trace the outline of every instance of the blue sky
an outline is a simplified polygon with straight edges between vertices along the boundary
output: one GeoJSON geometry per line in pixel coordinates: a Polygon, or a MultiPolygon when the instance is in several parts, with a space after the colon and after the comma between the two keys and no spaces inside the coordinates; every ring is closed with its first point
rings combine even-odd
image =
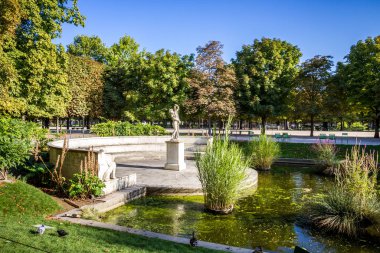
{"type": "Polygon", "coordinates": [[[56,41],[65,45],[72,42],[75,36],[81,34],[99,36],[108,47],[124,35],[132,36],[141,46],[149,51],[154,51],[163,48],[183,54],[195,53],[197,46],[202,45],[211,40],[220,40],[224,45],[224,59],[228,62],[243,45],[252,43],[255,38],[259,39],[263,37],[278,38],[285,40],[299,47],[303,54],[302,60],[310,58],[317,54],[334,56],[334,61],[342,61],[344,56],[348,53],[351,45],[366,37],[380,35],[380,0],[297,0],[260,1],[255,0],[111,0],[79,0],[79,8],[82,14],[86,16],[85,28],[64,24],[62,37],[56,41]]]}

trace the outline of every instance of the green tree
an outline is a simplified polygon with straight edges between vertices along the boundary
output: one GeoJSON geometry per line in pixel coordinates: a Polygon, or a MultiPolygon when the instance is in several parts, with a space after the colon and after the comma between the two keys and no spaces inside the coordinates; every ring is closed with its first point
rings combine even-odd
{"type": "Polygon", "coordinates": [[[20,5],[18,0],[1,0],[0,3],[0,73],[0,115],[7,115],[20,116],[25,111],[26,105],[25,101],[21,96],[21,91],[19,85],[19,78],[15,64],[15,56],[14,54],[16,45],[15,42],[16,33],[15,32],[17,27],[21,21],[21,15],[20,5]]]}
{"type": "Polygon", "coordinates": [[[76,0],[70,1],[48,1],[44,0],[30,1],[17,0],[19,1],[4,0],[1,5],[5,4],[5,11],[1,11],[1,19],[9,22],[2,26],[2,31],[8,31],[6,38],[6,42],[2,43],[0,54],[1,61],[6,63],[6,67],[5,82],[1,84],[1,89],[5,91],[2,95],[8,100],[7,104],[1,106],[6,108],[8,107],[13,108],[6,113],[15,116],[19,116],[22,112],[30,117],[45,117],[47,118],[64,115],[66,111],[66,102],[69,97],[69,93],[67,89],[67,77],[65,73],[67,59],[62,46],[57,46],[51,41],[60,36],[63,23],[72,23],[76,25],[83,24],[84,19],[79,13],[76,0]],[[9,19],[11,11],[15,12],[15,19],[9,19]],[[8,104],[15,102],[15,106],[9,106],[8,104]]]}
{"type": "Polygon", "coordinates": [[[297,94],[296,98],[298,110],[303,112],[310,120],[311,126],[310,136],[313,136],[314,132],[314,126],[315,118],[322,112],[323,108],[323,102],[326,91],[327,82],[331,76],[331,67],[334,66],[330,56],[321,56],[317,55],[317,56],[307,60],[301,64],[301,69],[298,77],[297,94]]]}
{"type": "Polygon", "coordinates": [[[88,57],[94,60],[102,63],[106,63],[107,56],[108,52],[107,48],[98,36],[93,36],[79,35],[74,38],[74,42],[73,43],[68,45],[67,48],[67,52],[70,54],[77,56],[88,57]]]}
{"type": "Polygon", "coordinates": [[[344,68],[345,78],[349,87],[350,97],[353,101],[359,103],[370,110],[375,120],[375,138],[379,138],[380,112],[380,36],[372,38],[370,37],[363,41],[360,40],[357,44],[352,46],[350,52],[346,57],[347,61],[344,68]]]}
{"type": "Polygon", "coordinates": [[[109,66],[105,69],[105,84],[104,99],[106,115],[114,119],[118,119],[122,118],[133,121],[140,120],[144,120],[153,121],[166,119],[168,109],[174,104],[182,104],[186,95],[185,93],[188,86],[185,78],[187,77],[189,63],[186,57],[182,57],[175,53],[171,53],[162,49],[154,53],[144,52],[146,51],[139,52],[137,43],[129,37],[122,37],[118,44],[113,45],[110,50],[109,66]]]}
{"type": "MultiPolygon", "coordinates": [[[[135,71],[139,64],[143,64],[143,58],[144,52],[139,52],[139,46],[134,39],[128,36],[120,38],[119,42],[111,46],[109,52],[107,60],[108,64],[105,69],[104,74],[104,91],[103,95],[104,107],[104,112],[107,117],[114,119],[126,118],[130,120],[135,120],[134,115],[125,115],[124,113],[126,106],[126,102],[124,92],[130,84],[133,81],[138,82],[139,78],[137,75],[134,81],[132,75],[138,73],[135,71]],[[132,77],[132,81],[128,78],[132,77]]],[[[132,83],[130,87],[134,87],[132,83]]]]}
{"type": "Polygon", "coordinates": [[[196,65],[190,72],[188,80],[190,85],[189,95],[185,104],[187,113],[191,115],[197,115],[208,119],[209,127],[209,131],[211,128],[211,120],[225,120],[230,116],[234,116],[236,112],[234,98],[233,96],[236,83],[235,73],[233,67],[226,64],[222,58],[222,51],[223,45],[218,41],[210,41],[205,46],[197,48],[196,65]]]}
{"type": "Polygon", "coordinates": [[[262,133],[265,134],[265,127],[267,119],[272,116],[279,115],[287,109],[286,100],[295,85],[294,80],[297,74],[297,65],[302,54],[298,48],[287,42],[276,39],[264,38],[260,40],[255,40],[253,44],[243,46],[242,50],[236,53],[236,58],[233,62],[235,67],[239,85],[236,93],[239,110],[241,114],[247,114],[251,117],[254,115],[261,117],[262,133]]]}
{"type": "Polygon", "coordinates": [[[93,119],[102,115],[103,99],[103,90],[104,86],[103,79],[103,74],[104,66],[100,63],[88,58],[69,55],[69,61],[67,71],[69,88],[71,95],[71,99],[67,111],[67,115],[70,117],[84,117],[89,116],[93,119]]]}

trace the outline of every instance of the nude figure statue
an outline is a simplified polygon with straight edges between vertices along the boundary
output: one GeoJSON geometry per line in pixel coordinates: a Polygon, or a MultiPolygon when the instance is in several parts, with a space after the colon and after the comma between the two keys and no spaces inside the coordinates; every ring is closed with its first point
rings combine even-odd
{"type": "Polygon", "coordinates": [[[174,105],[174,108],[169,110],[170,116],[171,114],[172,121],[172,125],[174,129],[173,133],[172,134],[172,141],[178,141],[179,135],[179,125],[181,121],[180,122],[178,111],[179,111],[179,107],[178,105],[174,105]]]}

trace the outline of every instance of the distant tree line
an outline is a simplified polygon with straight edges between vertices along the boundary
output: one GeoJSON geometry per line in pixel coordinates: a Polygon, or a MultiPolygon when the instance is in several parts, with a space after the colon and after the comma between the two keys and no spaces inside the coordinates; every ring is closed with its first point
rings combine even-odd
{"type": "Polygon", "coordinates": [[[253,122],[260,122],[263,133],[268,122],[281,123],[286,130],[290,124],[309,124],[312,136],[315,123],[321,123],[325,129],[333,122],[342,130],[355,121],[369,122],[375,130],[375,137],[379,138],[380,110],[380,36],[363,40],[352,46],[344,62],[338,62],[335,69],[331,56],[318,55],[301,63],[302,53],[298,47],[280,39],[262,38],[242,47],[229,64],[222,59],[223,45],[217,41],[211,41],[196,49],[196,54],[182,55],[162,49],[152,53],[141,49],[133,38],[126,36],[107,48],[98,36],[77,36],[65,51],[62,45],[53,44],[53,40],[61,35],[63,22],[83,26],[85,18],[80,14],[75,1],[37,1],[1,0],[0,8],[0,115],[35,120],[44,120],[48,126],[49,120],[63,118],[83,118],[88,124],[93,119],[105,118],[115,120],[162,122],[169,120],[168,109],[178,103],[181,107],[181,116],[189,126],[203,121],[204,125],[222,127],[229,115],[251,127],[253,122]]]}

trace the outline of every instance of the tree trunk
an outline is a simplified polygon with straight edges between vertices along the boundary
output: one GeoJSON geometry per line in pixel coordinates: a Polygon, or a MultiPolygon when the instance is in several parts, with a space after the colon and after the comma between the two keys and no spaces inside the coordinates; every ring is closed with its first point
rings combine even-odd
{"type": "Polygon", "coordinates": [[[261,117],[261,134],[265,135],[266,125],[266,117],[261,117]]]}
{"type": "Polygon", "coordinates": [[[310,136],[313,137],[314,135],[314,116],[313,115],[310,117],[311,121],[311,127],[310,136]]]}
{"type": "Polygon", "coordinates": [[[286,118],[284,121],[284,130],[289,130],[288,124],[288,120],[286,118]]]}
{"type": "Polygon", "coordinates": [[[380,115],[379,111],[376,111],[376,115],[375,128],[375,133],[374,138],[379,138],[379,131],[380,119],[380,115]]]}
{"type": "Polygon", "coordinates": [[[344,127],[344,122],[342,118],[341,121],[340,131],[343,131],[344,127]]]}
{"type": "Polygon", "coordinates": [[[70,117],[68,117],[66,123],[66,128],[68,134],[70,127],[70,117]]]}
{"type": "Polygon", "coordinates": [[[211,136],[212,134],[212,130],[211,119],[209,116],[208,121],[208,135],[211,136]]]}
{"type": "Polygon", "coordinates": [[[59,117],[56,117],[56,133],[59,133],[59,117]]]}
{"type": "Polygon", "coordinates": [[[49,120],[49,118],[45,118],[44,121],[44,128],[49,129],[50,118],[49,120]]]}

